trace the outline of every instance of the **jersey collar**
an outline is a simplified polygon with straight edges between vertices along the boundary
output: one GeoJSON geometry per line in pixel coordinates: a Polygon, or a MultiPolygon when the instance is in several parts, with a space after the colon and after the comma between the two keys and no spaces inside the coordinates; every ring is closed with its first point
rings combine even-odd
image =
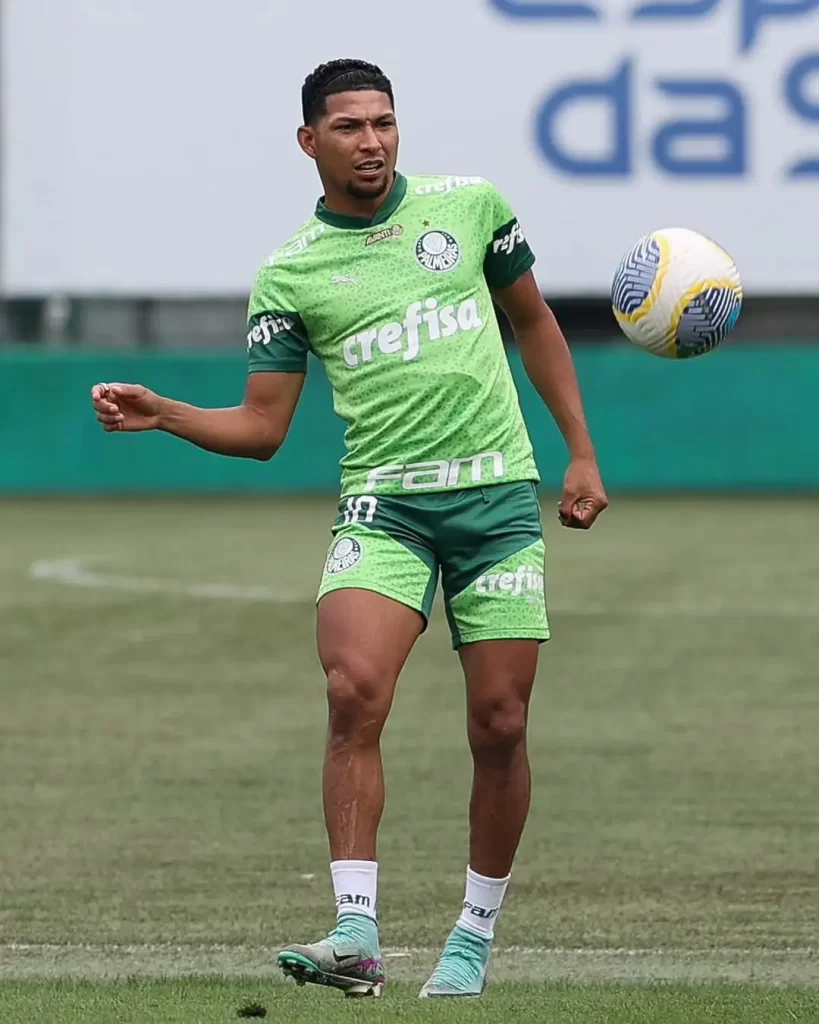
{"type": "Polygon", "coordinates": [[[345,229],[357,229],[368,228],[385,222],[393,215],[404,199],[407,191],[407,180],[402,174],[396,173],[393,187],[385,200],[372,217],[367,217],[344,215],[333,212],[324,205],[323,197],[318,201],[315,212],[316,217],[323,222],[335,227],[345,229]]]}

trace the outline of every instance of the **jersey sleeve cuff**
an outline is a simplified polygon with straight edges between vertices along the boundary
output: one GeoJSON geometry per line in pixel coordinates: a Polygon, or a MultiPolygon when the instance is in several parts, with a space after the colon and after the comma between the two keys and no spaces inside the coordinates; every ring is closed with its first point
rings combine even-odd
{"type": "Polygon", "coordinates": [[[307,369],[307,362],[294,360],[265,360],[267,361],[250,362],[248,365],[248,374],[267,372],[302,373],[306,373],[307,369]]]}
{"type": "Polygon", "coordinates": [[[527,251],[522,251],[512,262],[489,264],[485,270],[485,274],[489,287],[494,290],[501,290],[512,285],[534,266],[536,258],[532,250],[527,247],[527,251]]]}

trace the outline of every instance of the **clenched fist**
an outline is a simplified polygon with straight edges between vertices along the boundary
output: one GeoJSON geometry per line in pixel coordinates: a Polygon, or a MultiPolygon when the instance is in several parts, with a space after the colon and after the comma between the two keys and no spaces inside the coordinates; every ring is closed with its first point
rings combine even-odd
{"type": "Polygon", "coordinates": [[[558,517],[561,524],[568,528],[585,530],[591,528],[598,517],[608,506],[608,501],[596,462],[594,458],[577,458],[572,461],[565,475],[563,494],[558,511],[558,517]]]}
{"type": "Polygon", "coordinates": [[[161,397],[140,384],[100,383],[93,386],[91,390],[92,404],[98,420],[106,432],[123,431],[143,431],[159,428],[161,397]]]}

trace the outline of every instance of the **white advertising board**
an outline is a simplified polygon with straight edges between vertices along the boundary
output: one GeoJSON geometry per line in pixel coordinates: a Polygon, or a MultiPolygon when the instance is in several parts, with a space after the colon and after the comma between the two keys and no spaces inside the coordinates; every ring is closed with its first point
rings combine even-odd
{"type": "Polygon", "coordinates": [[[6,294],[221,295],[247,293],[258,263],[308,217],[320,190],[313,167],[295,146],[302,78],[320,61],[355,55],[379,63],[395,82],[404,173],[477,174],[494,180],[516,208],[538,258],[538,281],[552,295],[606,294],[618,257],[639,235],[654,228],[684,225],[710,234],[736,257],[748,291],[781,294],[819,292],[819,0],[416,0],[410,5],[379,0],[231,0],[6,0],[3,13],[2,284],[6,294]]]}

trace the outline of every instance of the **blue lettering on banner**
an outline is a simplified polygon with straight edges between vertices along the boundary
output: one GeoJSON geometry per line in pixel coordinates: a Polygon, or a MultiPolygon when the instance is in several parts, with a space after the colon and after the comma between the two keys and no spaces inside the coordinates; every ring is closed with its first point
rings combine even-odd
{"type": "Polygon", "coordinates": [[[747,52],[757,39],[758,30],[764,21],[780,18],[789,18],[798,17],[819,9],[819,0],[752,0],[744,0],[741,4],[741,37],[740,48],[741,52],[747,52]]]}
{"type": "MultiPolygon", "coordinates": [[[[634,59],[625,58],[611,71],[555,83],[541,102],[535,124],[537,147],[546,162],[566,176],[623,178],[637,174],[636,154],[645,148],[635,140],[638,69],[634,59]],[[561,117],[580,106],[594,105],[605,114],[607,130],[602,152],[593,156],[578,154],[566,141],[561,142],[557,130],[561,117]]],[[[749,174],[748,137],[754,110],[740,83],[724,77],[700,77],[695,74],[688,78],[660,79],[640,83],[640,89],[651,88],[681,107],[678,116],[655,126],[650,141],[650,155],[657,168],[674,177],[741,177],[749,174]],[[692,142],[708,146],[707,155],[691,156],[692,142]]],[[[757,46],[766,23],[789,21],[819,12],[819,0],[740,0],[736,52],[746,56],[757,46]]],[[[795,58],[783,71],[785,112],[807,128],[819,128],[819,50],[795,58]]],[[[535,0],[488,0],[489,5],[506,18],[536,20],[586,20],[589,28],[612,19],[599,5],[581,0],[546,3],[535,0]]],[[[726,0],[645,0],[636,3],[625,16],[627,22],[709,19],[726,0]]],[[[783,172],[789,178],[819,178],[819,150],[787,162],[783,172]]]]}
{"type": "Polygon", "coordinates": [[[668,122],[654,134],[652,149],[656,164],[669,174],[684,176],[722,176],[743,175],[746,170],[746,154],[745,105],[742,94],[737,87],[726,81],[713,80],[685,81],[659,80],[656,84],[660,91],[669,96],[719,100],[723,105],[723,116],[712,119],[691,119],[668,122]],[[675,155],[675,141],[696,137],[703,138],[716,138],[724,143],[723,155],[715,158],[685,158],[675,155]]]}
{"type": "MultiPolygon", "coordinates": [[[[565,84],[554,90],[540,108],[536,128],[539,147],[549,163],[562,172],[576,176],[628,177],[635,173],[633,157],[633,64],[626,61],[611,77],[596,81],[586,80],[565,84]],[[607,152],[601,157],[579,158],[560,146],[557,140],[556,125],[562,112],[577,102],[602,103],[609,113],[610,132],[607,152]]],[[[743,175],[746,170],[746,124],[745,105],[741,91],[729,82],[700,80],[696,81],[657,80],[654,85],[666,96],[703,100],[719,100],[724,112],[718,117],[669,121],[657,130],[652,141],[652,152],[656,165],[670,175],[695,177],[743,175]],[[696,138],[720,140],[723,154],[707,158],[686,158],[679,151],[681,142],[696,138]]]]}
{"type": "Polygon", "coordinates": [[[653,2],[638,6],[632,11],[630,16],[632,20],[659,18],[677,18],[677,19],[702,17],[711,13],[715,10],[721,0],[689,0],[689,2],[653,2]]]}
{"type": "MultiPolygon", "coordinates": [[[[785,80],[785,91],[787,103],[796,116],[806,121],[819,125],[819,99],[813,102],[805,95],[808,84],[812,79],[815,91],[819,94],[819,52],[804,57],[794,63],[787,73],[785,80]]],[[[810,177],[819,176],[819,157],[809,157],[800,160],[791,166],[788,173],[790,177],[810,177]]]]}
{"type": "Polygon", "coordinates": [[[539,145],[548,162],[564,173],[577,176],[594,176],[625,177],[632,174],[631,104],[631,90],[632,70],[630,62],[626,62],[609,78],[596,81],[588,80],[567,83],[556,89],[547,97],[538,114],[537,129],[539,145]],[[610,133],[608,154],[595,158],[579,158],[559,146],[555,130],[559,116],[564,110],[577,102],[597,102],[605,105],[610,113],[610,133]]]}
{"type": "Polygon", "coordinates": [[[602,16],[594,5],[580,0],[576,2],[544,2],[528,3],[523,0],[490,0],[491,4],[503,14],[511,18],[534,19],[554,19],[558,20],[581,19],[598,19],[602,16]]]}

